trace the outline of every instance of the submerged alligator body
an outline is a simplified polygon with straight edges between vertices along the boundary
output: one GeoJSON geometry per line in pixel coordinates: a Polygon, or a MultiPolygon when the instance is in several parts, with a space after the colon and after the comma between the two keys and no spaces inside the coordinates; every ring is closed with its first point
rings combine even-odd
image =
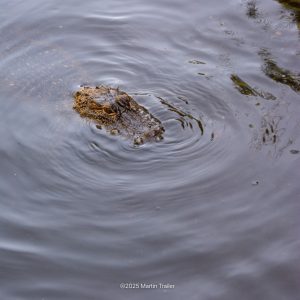
{"type": "Polygon", "coordinates": [[[152,115],[149,112],[146,108],[140,105],[130,96],[126,93],[117,89],[104,86],[91,87],[85,86],[75,93],[74,98],[75,98],[73,107],[81,116],[97,123],[97,127],[101,129],[103,127],[109,132],[114,135],[119,135],[128,139],[132,140],[134,144],[139,145],[151,141],[160,141],[163,137],[164,129],[160,121],[152,115]]]}

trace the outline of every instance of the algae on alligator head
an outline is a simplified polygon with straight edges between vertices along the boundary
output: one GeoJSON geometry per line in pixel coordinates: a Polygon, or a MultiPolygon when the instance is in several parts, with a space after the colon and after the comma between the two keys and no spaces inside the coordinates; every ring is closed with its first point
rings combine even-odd
{"type": "Polygon", "coordinates": [[[73,108],[79,113],[81,117],[88,119],[97,123],[97,127],[101,129],[103,127],[109,132],[114,135],[119,135],[128,139],[132,140],[134,144],[139,145],[151,141],[160,141],[163,137],[164,129],[160,121],[152,115],[149,112],[146,108],[140,105],[130,96],[126,93],[118,89],[104,86],[90,87],[86,86],[81,88],[74,94],[74,104],[73,108]]]}

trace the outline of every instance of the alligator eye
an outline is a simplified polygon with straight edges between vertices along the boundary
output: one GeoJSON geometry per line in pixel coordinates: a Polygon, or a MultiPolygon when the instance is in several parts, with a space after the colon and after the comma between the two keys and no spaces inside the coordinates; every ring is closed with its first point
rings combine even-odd
{"type": "Polygon", "coordinates": [[[122,107],[128,107],[129,105],[129,100],[130,98],[126,95],[120,95],[116,97],[116,103],[122,107]]]}
{"type": "Polygon", "coordinates": [[[106,112],[105,113],[109,114],[113,114],[116,112],[113,111],[111,107],[104,107],[104,109],[102,109],[106,112]]]}

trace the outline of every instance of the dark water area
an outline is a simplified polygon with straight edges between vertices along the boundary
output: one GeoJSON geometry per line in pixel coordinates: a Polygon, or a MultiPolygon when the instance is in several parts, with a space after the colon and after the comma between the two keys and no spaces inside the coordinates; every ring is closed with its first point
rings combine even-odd
{"type": "Polygon", "coordinates": [[[300,171],[300,6],[299,1],[239,1],[118,0],[108,1],[36,1],[0,0],[0,229],[0,299],[11,300],[25,299],[36,300],[114,299],[293,300],[300,299],[300,187],[299,183],[300,171]],[[81,117],[73,109],[73,94],[82,84],[94,86],[102,84],[123,89],[162,122],[166,131],[161,142],[135,146],[127,140],[107,133],[81,117]],[[133,283],[122,288],[121,283],[133,283]],[[171,284],[164,288],[158,284],[171,284]]]}

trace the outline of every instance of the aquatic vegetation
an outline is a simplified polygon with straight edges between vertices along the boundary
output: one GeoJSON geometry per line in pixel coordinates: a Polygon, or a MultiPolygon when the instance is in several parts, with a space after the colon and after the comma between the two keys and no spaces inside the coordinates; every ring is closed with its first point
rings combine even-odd
{"type": "Polygon", "coordinates": [[[161,97],[157,97],[161,102],[163,105],[167,106],[170,111],[174,112],[179,115],[179,118],[177,119],[181,124],[182,128],[184,128],[188,127],[193,128],[193,123],[190,121],[195,121],[201,132],[201,135],[205,134],[204,133],[204,127],[201,120],[196,118],[190,114],[176,107],[168,102],[162,98],[161,97]]]}
{"type": "Polygon", "coordinates": [[[258,53],[262,57],[264,62],[263,67],[263,71],[268,77],[277,82],[287,85],[295,91],[300,93],[300,74],[297,74],[297,75],[290,71],[286,69],[282,68],[278,66],[274,59],[272,59],[271,55],[265,48],[258,53]]]}
{"type": "Polygon", "coordinates": [[[140,105],[130,96],[126,93],[118,89],[102,86],[98,86],[96,87],[83,87],[75,93],[74,98],[75,98],[73,108],[84,118],[96,122],[99,129],[102,129],[102,125],[111,135],[119,135],[132,140],[134,144],[138,145],[150,141],[160,141],[163,137],[164,129],[160,121],[152,115],[149,112],[146,108],[140,105]]]}
{"type": "Polygon", "coordinates": [[[258,96],[268,100],[274,100],[277,98],[271,94],[272,93],[263,92],[251,87],[250,85],[243,80],[237,75],[236,74],[232,74],[231,77],[230,77],[236,88],[241,94],[249,96],[258,96]]]}
{"type": "Polygon", "coordinates": [[[290,151],[291,154],[299,154],[300,152],[300,150],[292,149],[290,151]]]}
{"type": "Polygon", "coordinates": [[[298,0],[277,0],[284,8],[292,12],[293,21],[297,24],[297,26],[300,31],[300,1],[298,0]]]}
{"type": "Polygon", "coordinates": [[[255,18],[253,19],[257,18],[258,14],[258,12],[257,5],[255,0],[252,0],[247,2],[247,13],[246,13],[249,18],[255,18]]]}
{"type": "Polygon", "coordinates": [[[189,63],[194,64],[204,64],[206,63],[198,60],[190,60],[189,63]]]}
{"type": "Polygon", "coordinates": [[[262,143],[267,145],[268,144],[275,144],[278,140],[279,131],[278,128],[278,124],[280,119],[276,118],[270,118],[264,117],[261,122],[261,135],[262,143]]]}
{"type": "Polygon", "coordinates": [[[294,143],[295,137],[290,135],[287,129],[283,124],[286,124],[286,120],[284,120],[284,116],[276,115],[272,113],[268,112],[262,116],[260,123],[256,129],[254,129],[254,133],[252,141],[252,145],[258,150],[265,149],[270,156],[275,157],[279,157],[287,150],[292,154],[300,154],[300,149],[290,148],[294,143]]]}
{"type": "Polygon", "coordinates": [[[282,36],[282,30],[294,23],[295,23],[300,31],[300,0],[275,0],[280,3],[284,9],[283,9],[278,13],[280,14],[279,19],[274,22],[270,17],[267,11],[265,11],[258,5],[258,1],[254,0],[245,0],[246,11],[246,15],[257,23],[262,25],[265,30],[269,30],[271,29],[276,36],[282,36]]]}
{"type": "Polygon", "coordinates": [[[271,21],[267,14],[259,7],[258,2],[257,0],[245,0],[245,2],[246,16],[251,19],[256,23],[260,25],[265,30],[269,30],[271,25],[271,21]]]}
{"type": "Polygon", "coordinates": [[[254,89],[248,84],[244,81],[238,76],[234,74],[231,75],[231,80],[232,80],[235,86],[240,93],[244,95],[251,96],[257,96],[259,95],[255,89],[254,89]]]}
{"type": "MultiPolygon", "coordinates": [[[[282,143],[285,143],[283,135],[285,133],[285,129],[283,127],[282,121],[282,117],[268,113],[263,115],[260,122],[257,127],[250,126],[254,130],[253,135],[252,142],[252,146],[258,150],[260,150],[263,148],[267,149],[270,155],[275,155],[276,156],[280,155],[283,149],[282,143]]],[[[286,146],[286,147],[290,146],[290,140],[286,146]]]]}

